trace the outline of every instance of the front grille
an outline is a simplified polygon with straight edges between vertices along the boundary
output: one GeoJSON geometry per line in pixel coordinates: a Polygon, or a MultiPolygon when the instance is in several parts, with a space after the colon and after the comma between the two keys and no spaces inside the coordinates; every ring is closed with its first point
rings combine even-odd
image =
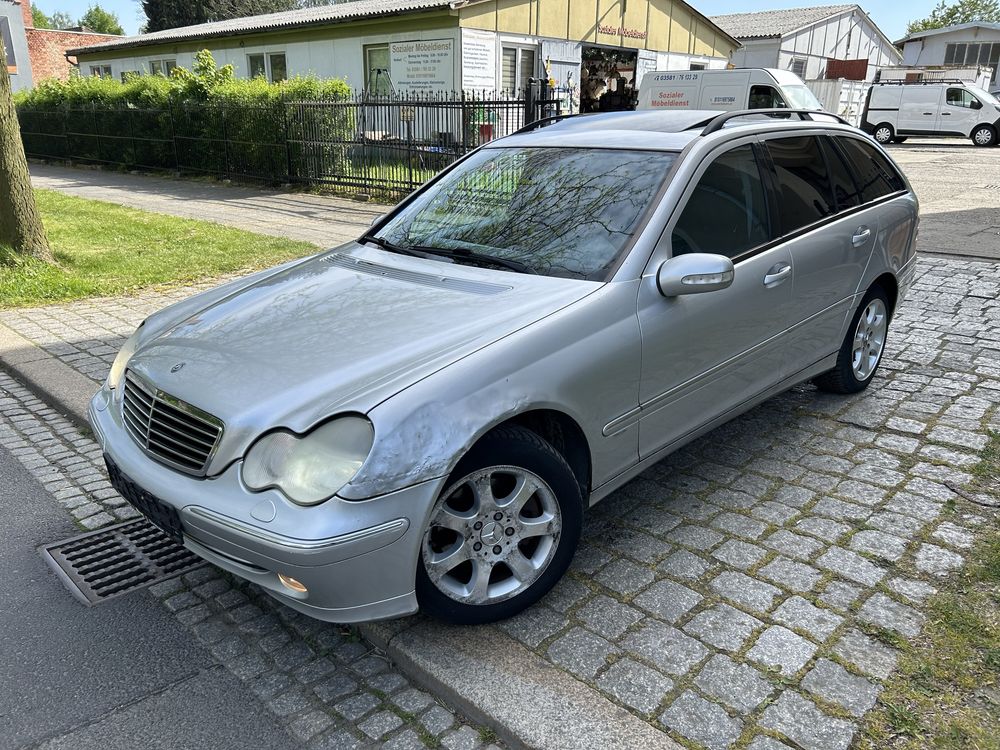
{"type": "Polygon", "coordinates": [[[145,384],[129,370],[124,380],[123,421],[131,437],[151,456],[173,467],[190,474],[203,475],[222,433],[222,423],[210,415],[145,384]]]}

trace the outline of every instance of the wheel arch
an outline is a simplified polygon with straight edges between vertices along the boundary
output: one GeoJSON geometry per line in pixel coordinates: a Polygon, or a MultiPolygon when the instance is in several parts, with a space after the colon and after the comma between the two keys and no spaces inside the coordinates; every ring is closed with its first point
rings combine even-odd
{"type": "Polygon", "coordinates": [[[892,273],[886,272],[875,279],[869,287],[879,286],[884,290],[888,298],[890,317],[894,315],[899,296],[899,286],[898,281],[892,273]]]}

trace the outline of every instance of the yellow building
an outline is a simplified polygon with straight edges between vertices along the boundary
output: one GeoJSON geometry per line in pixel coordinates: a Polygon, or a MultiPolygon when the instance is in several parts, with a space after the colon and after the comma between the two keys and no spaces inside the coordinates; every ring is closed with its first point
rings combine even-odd
{"type": "Polygon", "coordinates": [[[191,67],[196,51],[210,49],[220,64],[232,63],[240,76],[262,75],[273,80],[300,74],[345,78],[351,86],[384,91],[519,90],[533,77],[550,77],[557,86],[585,97],[590,86],[610,92],[621,86],[635,87],[646,70],[724,68],[739,43],[683,0],[357,0],[345,3],[211,23],[116,39],[105,44],[75,50],[83,74],[119,76],[134,71],[167,73],[173,66],[191,67]]]}

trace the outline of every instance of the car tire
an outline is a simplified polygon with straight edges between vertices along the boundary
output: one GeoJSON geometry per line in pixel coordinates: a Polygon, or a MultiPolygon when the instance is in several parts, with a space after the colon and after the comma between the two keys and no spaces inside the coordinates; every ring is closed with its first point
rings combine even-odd
{"type": "Polygon", "coordinates": [[[903,136],[904,137],[897,136],[895,137],[894,137],[892,142],[898,144],[906,143],[907,137],[903,136]]]}
{"type": "Polygon", "coordinates": [[[894,131],[891,125],[887,123],[882,123],[875,127],[872,133],[873,138],[879,143],[883,145],[891,142],[894,137],[894,131]]]}
{"type": "Polygon", "coordinates": [[[991,125],[981,125],[974,129],[971,135],[971,140],[976,146],[985,147],[996,145],[997,141],[997,132],[991,125]]]}
{"type": "Polygon", "coordinates": [[[509,618],[539,600],[565,574],[578,544],[583,520],[583,499],[580,485],[564,457],[536,433],[519,426],[502,426],[485,435],[458,463],[434,505],[422,534],[416,577],[416,592],[420,608],[430,615],[459,625],[480,624],[509,618]]]}
{"type": "Polygon", "coordinates": [[[813,382],[821,390],[832,393],[845,394],[857,393],[867,388],[881,363],[884,353],[891,313],[887,295],[881,286],[875,285],[866,294],[853,317],[838,354],[836,366],[829,371],[815,378],[813,382]]]}

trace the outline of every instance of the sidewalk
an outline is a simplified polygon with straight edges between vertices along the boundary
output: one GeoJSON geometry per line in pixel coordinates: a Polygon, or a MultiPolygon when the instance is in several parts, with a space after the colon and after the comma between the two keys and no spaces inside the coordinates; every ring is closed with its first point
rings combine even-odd
{"type": "Polygon", "coordinates": [[[29,166],[34,187],[54,190],[79,197],[100,200],[154,212],[210,221],[258,233],[311,242],[321,247],[331,247],[356,238],[367,230],[372,220],[387,210],[385,205],[299,192],[285,192],[192,179],[172,179],[142,174],[132,174],[34,163],[29,166]]]}

